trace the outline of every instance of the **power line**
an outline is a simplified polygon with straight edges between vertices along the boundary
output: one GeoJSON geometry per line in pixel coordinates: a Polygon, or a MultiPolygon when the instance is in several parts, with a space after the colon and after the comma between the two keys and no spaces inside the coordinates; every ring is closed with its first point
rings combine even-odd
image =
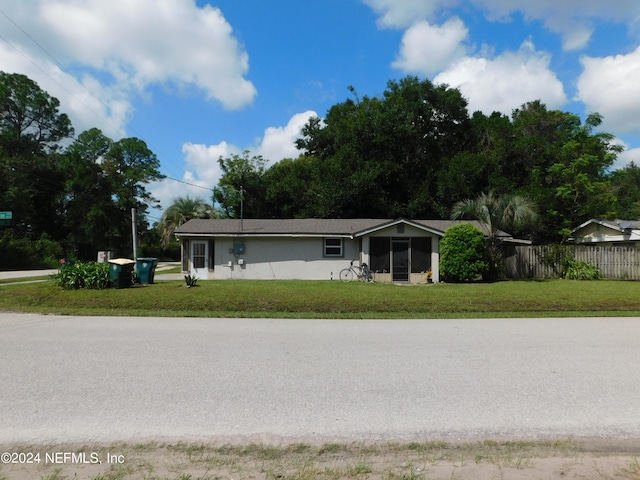
{"type": "Polygon", "coordinates": [[[170,177],[171,176],[165,176],[166,179],[170,180],[184,184],[194,187],[202,189],[209,191],[214,191],[212,190],[214,189],[195,184],[182,180],[170,177]]]}
{"type": "MultiPolygon", "coordinates": [[[[4,37],[0,35],[0,38],[30,63],[53,81],[76,101],[85,108],[92,113],[115,131],[119,130],[107,120],[88,106],[82,100],[78,98],[65,86],[61,83],[48,72],[35,62],[26,54],[4,37]]],[[[54,62],[58,65],[61,70],[72,78],[94,98],[109,110],[111,108],[98,98],[81,83],[54,58],[54,62]]],[[[5,13],[0,10],[1,13],[17,26],[5,13]]],[[[43,51],[53,58],[44,48],[43,51]]],[[[29,35],[25,33],[31,40],[33,40],[29,35]]],[[[42,48],[38,43],[34,41],[40,48],[42,48]]],[[[20,30],[24,32],[21,28],[20,30]]]]}
{"type": "Polygon", "coordinates": [[[50,53],[23,29],[11,18],[2,10],[0,8],[0,13],[6,18],[17,28],[35,44],[44,52],[65,72],[65,69],[50,53]]]}
{"type": "MultiPolygon", "coordinates": [[[[112,109],[76,78],[74,74],[67,69],[57,59],[6,13],[0,9],[0,13],[41,50],[65,73],[69,76],[91,96],[101,104],[108,110],[112,109]]],[[[96,112],[78,98],[56,79],[36,63],[27,55],[19,49],[8,40],[0,35],[0,39],[4,41],[39,70],[51,79],[73,98],[77,102],[117,132],[118,129],[100,114],[96,112]]],[[[209,190],[211,189],[194,184],[165,175],[165,178],[194,187],[209,190]]],[[[129,123],[123,120],[123,124],[134,133],[139,134],[129,123]]],[[[179,167],[178,164],[170,160],[162,154],[162,158],[179,167]]],[[[157,153],[159,151],[151,144],[149,144],[157,153]]]]}

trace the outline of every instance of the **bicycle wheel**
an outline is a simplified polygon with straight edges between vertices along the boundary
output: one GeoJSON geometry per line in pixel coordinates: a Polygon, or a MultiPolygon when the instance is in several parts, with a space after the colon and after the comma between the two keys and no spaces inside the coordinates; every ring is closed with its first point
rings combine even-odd
{"type": "Polygon", "coordinates": [[[353,270],[349,268],[344,268],[346,269],[341,270],[339,276],[340,280],[344,282],[349,282],[353,280],[354,278],[354,274],[353,270]]]}
{"type": "Polygon", "coordinates": [[[365,263],[362,268],[362,281],[366,283],[373,283],[374,281],[374,275],[373,271],[369,268],[367,264],[365,263]]]}

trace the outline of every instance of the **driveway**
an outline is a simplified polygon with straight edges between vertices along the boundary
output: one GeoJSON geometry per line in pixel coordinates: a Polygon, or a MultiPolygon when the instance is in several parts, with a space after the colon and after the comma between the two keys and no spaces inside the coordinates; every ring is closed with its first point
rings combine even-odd
{"type": "Polygon", "coordinates": [[[615,318],[436,320],[305,320],[79,317],[0,314],[0,440],[7,442],[111,441],[153,438],[291,440],[473,439],[491,437],[595,437],[640,438],[640,382],[636,381],[640,356],[640,318],[615,318]]]}
{"type": "Polygon", "coordinates": [[[55,269],[46,269],[42,270],[34,270],[12,271],[0,271],[0,280],[19,279],[51,275],[57,274],[59,270],[55,269]]]}

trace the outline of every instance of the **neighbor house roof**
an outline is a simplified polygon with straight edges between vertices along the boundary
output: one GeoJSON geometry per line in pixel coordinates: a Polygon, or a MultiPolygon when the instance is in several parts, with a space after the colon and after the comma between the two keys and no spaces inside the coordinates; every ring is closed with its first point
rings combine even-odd
{"type": "MultiPolygon", "coordinates": [[[[440,236],[451,226],[461,223],[470,223],[486,233],[486,228],[482,223],[472,220],[419,220],[397,219],[312,219],[305,219],[230,219],[192,219],[176,229],[175,236],[285,236],[289,237],[302,236],[312,236],[325,237],[330,236],[354,238],[366,235],[401,223],[415,227],[440,236]]],[[[504,232],[499,232],[499,236],[509,240],[513,238],[504,232]]]]}
{"type": "Polygon", "coordinates": [[[582,243],[596,242],[635,241],[640,241],[640,220],[624,220],[620,219],[610,220],[593,218],[585,222],[572,231],[572,239],[577,242],[582,243]]]}

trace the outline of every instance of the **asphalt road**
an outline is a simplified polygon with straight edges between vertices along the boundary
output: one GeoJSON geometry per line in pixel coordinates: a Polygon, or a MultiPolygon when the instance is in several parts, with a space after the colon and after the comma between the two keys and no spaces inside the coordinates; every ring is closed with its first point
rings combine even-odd
{"type": "Polygon", "coordinates": [[[558,436],[640,438],[640,318],[477,320],[302,320],[78,317],[0,314],[0,442],[116,441],[153,438],[291,440],[473,439],[491,437],[527,437],[558,436]]]}

